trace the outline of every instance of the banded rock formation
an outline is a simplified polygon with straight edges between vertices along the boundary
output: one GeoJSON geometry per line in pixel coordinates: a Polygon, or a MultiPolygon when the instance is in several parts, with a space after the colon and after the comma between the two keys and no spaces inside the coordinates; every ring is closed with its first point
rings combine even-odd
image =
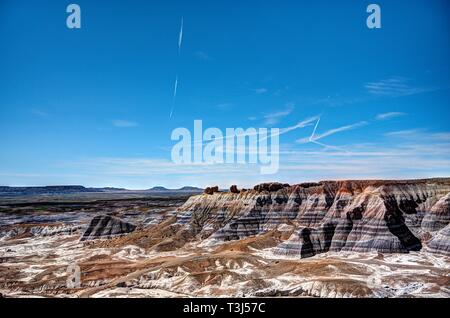
{"type": "Polygon", "coordinates": [[[93,218],[90,223],[88,227],[80,239],[80,241],[85,241],[99,239],[109,239],[126,234],[133,232],[136,228],[136,226],[130,223],[124,221],[116,217],[108,215],[98,215],[93,218]]]}
{"type": "Polygon", "coordinates": [[[448,254],[448,225],[450,221],[450,178],[396,181],[371,180],[367,181],[326,181],[293,185],[270,183],[256,186],[253,190],[237,193],[216,193],[193,196],[177,211],[177,224],[186,239],[195,239],[236,240],[278,229],[286,225],[293,229],[289,238],[277,246],[276,252],[307,257],[320,253],[331,251],[384,252],[404,252],[420,250],[429,243],[431,252],[448,254]]]}

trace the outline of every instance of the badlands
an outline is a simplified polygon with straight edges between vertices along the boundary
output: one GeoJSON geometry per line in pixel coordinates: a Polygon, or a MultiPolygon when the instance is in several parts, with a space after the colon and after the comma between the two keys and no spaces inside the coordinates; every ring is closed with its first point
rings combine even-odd
{"type": "Polygon", "coordinates": [[[165,195],[161,193],[127,197],[88,196],[40,200],[7,199],[0,202],[0,293],[5,297],[270,297],[450,297],[450,178],[393,181],[385,180],[329,181],[291,185],[278,183],[259,184],[252,189],[239,189],[235,185],[228,191],[221,191],[216,187],[207,188],[203,194],[188,195],[184,193],[165,195]],[[79,269],[78,285],[68,284],[73,266],[79,269]]]}

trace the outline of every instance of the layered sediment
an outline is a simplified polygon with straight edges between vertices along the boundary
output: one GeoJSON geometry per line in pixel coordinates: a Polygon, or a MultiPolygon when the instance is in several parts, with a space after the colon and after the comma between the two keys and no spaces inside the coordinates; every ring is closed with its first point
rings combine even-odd
{"type": "Polygon", "coordinates": [[[182,226],[180,230],[189,233],[191,239],[202,238],[209,238],[221,241],[237,240],[267,232],[277,228],[284,224],[292,227],[293,231],[289,238],[277,246],[276,253],[307,257],[330,251],[378,252],[387,253],[418,251],[430,244],[429,251],[447,254],[448,230],[442,230],[450,223],[450,178],[437,179],[393,181],[376,180],[360,181],[326,181],[293,185],[274,183],[257,185],[253,190],[242,192],[219,192],[194,196],[178,209],[177,224],[182,226]]]}
{"type": "Polygon", "coordinates": [[[127,234],[133,232],[136,228],[136,226],[130,223],[124,221],[116,217],[108,215],[98,215],[93,218],[90,223],[88,227],[80,239],[80,241],[84,241],[100,239],[109,239],[127,234]]]}

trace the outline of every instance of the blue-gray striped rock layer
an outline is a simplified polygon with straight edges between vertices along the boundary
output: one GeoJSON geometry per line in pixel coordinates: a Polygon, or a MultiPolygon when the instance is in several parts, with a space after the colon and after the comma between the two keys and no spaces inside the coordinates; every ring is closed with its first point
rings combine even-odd
{"type": "Polygon", "coordinates": [[[253,190],[237,193],[218,193],[193,196],[178,210],[177,224],[191,233],[192,237],[201,239],[210,238],[218,240],[236,240],[281,228],[280,225],[286,224],[295,229],[289,238],[276,247],[276,253],[308,257],[320,253],[331,251],[347,251],[366,252],[370,251],[389,252],[404,252],[420,250],[430,243],[430,251],[448,255],[448,231],[441,232],[450,223],[450,178],[396,181],[377,180],[343,181],[327,181],[277,187],[256,186],[253,190]]]}
{"type": "Polygon", "coordinates": [[[109,239],[127,234],[134,231],[136,228],[136,226],[130,223],[124,221],[116,217],[108,215],[98,215],[91,220],[89,225],[80,239],[81,241],[85,241],[99,239],[109,239]]]}

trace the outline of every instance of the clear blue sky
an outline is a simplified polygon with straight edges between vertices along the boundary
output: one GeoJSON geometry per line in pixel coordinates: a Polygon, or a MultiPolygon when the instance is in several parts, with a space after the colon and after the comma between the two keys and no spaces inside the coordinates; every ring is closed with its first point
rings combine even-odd
{"type": "Polygon", "coordinates": [[[130,1],[72,1],[80,5],[82,13],[82,29],[73,31],[66,27],[66,7],[71,1],[45,1],[2,0],[0,6],[0,185],[82,184],[88,186],[118,186],[132,188],[145,188],[157,185],[172,187],[187,185],[205,186],[211,184],[249,186],[262,181],[275,180],[293,183],[312,180],[344,178],[412,178],[450,175],[450,43],[450,4],[447,0],[369,1],[130,1]],[[174,142],[170,140],[171,131],[178,126],[192,129],[194,119],[202,119],[205,127],[217,127],[223,130],[228,127],[289,127],[311,116],[321,116],[317,133],[326,135],[319,141],[332,147],[302,142],[311,135],[313,125],[280,136],[282,146],[280,170],[277,175],[260,175],[257,169],[233,166],[183,167],[171,165],[170,152],[174,142]],[[381,4],[382,29],[371,30],[366,27],[366,6],[371,3],[381,4]],[[181,16],[184,20],[183,45],[178,55],[178,41],[181,16]],[[173,117],[169,118],[176,75],[178,86],[173,117]]]}

